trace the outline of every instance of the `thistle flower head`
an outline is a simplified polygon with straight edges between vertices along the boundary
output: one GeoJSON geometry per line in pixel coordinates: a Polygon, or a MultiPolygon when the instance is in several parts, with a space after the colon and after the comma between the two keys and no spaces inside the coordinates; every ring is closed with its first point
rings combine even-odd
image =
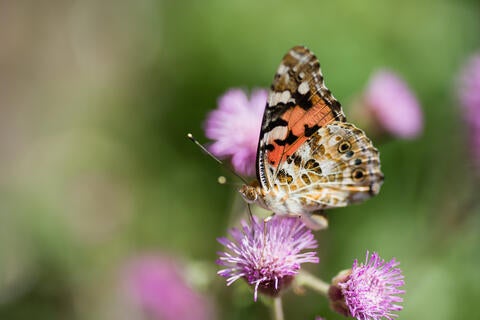
{"type": "Polygon", "coordinates": [[[341,273],[335,278],[329,290],[329,294],[332,308],[341,314],[354,317],[360,320],[377,320],[382,318],[393,319],[397,317],[393,312],[402,310],[403,307],[397,304],[404,300],[397,296],[406,292],[398,288],[404,285],[403,275],[400,269],[396,267],[400,264],[394,259],[386,263],[377,253],[370,254],[367,252],[365,263],[359,264],[356,259],[351,269],[341,273]]]}
{"type": "Polygon", "coordinates": [[[319,259],[314,251],[301,252],[307,249],[317,249],[317,243],[311,231],[297,218],[275,216],[268,221],[260,222],[255,217],[252,224],[242,223],[242,229],[233,228],[230,232],[233,239],[221,238],[217,240],[226,248],[226,252],[220,252],[217,264],[226,267],[217,273],[226,278],[228,286],[238,279],[242,278],[254,287],[254,300],[256,301],[258,291],[274,296],[278,295],[280,291],[288,286],[300,269],[302,262],[318,263],[319,259]]]}
{"type": "Polygon", "coordinates": [[[393,72],[388,70],[380,70],[373,74],[364,93],[364,102],[371,113],[377,125],[390,134],[400,138],[415,138],[421,133],[423,125],[423,118],[421,109],[417,99],[404,80],[393,72]]]}
{"type": "Polygon", "coordinates": [[[218,102],[218,108],[208,115],[204,125],[206,136],[214,142],[207,148],[216,156],[220,158],[226,158],[230,157],[234,169],[237,173],[249,176],[255,175],[255,163],[257,147],[263,113],[265,108],[267,97],[267,90],[254,90],[249,100],[244,90],[238,89],[231,89],[221,96],[218,102]]]}

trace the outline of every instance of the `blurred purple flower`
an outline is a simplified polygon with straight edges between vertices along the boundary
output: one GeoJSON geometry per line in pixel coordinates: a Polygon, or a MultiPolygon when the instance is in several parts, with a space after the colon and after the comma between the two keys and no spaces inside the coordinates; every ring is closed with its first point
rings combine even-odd
{"type": "Polygon", "coordinates": [[[203,297],[188,286],[182,274],[182,269],[180,265],[172,259],[162,256],[154,255],[147,256],[139,257],[129,263],[126,268],[125,273],[125,280],[127,292],[130,299],[147,314],[153,319],[164,320],[188,319],[201,320],[213,320],[211,306],[205,297],[203,297]]]}
{"type": "Polygon", "coordinates": [[[460,77],[460,87],[458,91],[459,98],[464,110],[463,117],[468,127],[473,159],[480,173],[480,53],[476,53],[468,62],[462,71],[460,77]]]}
{"type": "Polygon", "coordinates": [[[245,92],[240,89],[231,89],[219,98],[217,109],[208,114],[205,124],[206,137],[215,141],[208,148],[214,155],[220,158],[231,157],[232,164],[235,171],[240,174],[250,176],[255,175],[255,165],[257,146],[261,126],[262,116],[265,108],[267,97],[267,91],[260,89],[253,91],[249,100],[245,92]]]}
{"type": "Polygon", "coordinates": [[[480,118],[480,52],[471,58],[466,65],[463,70],[460,78],[461,82],[461,86],[459,92],[460,100],[465,109],[466,114],[465,115],[467,120],[474,118],[476,119],[480,118]]]}
{"type": "Polygon", "coordinates": [[[392,312],[402,310],[403,307],[397,304],[404,300],[398,294],[403,294],[406,292],[398,288],[404,285],[404,278],[401,269],[395,267],[400,264],[394,259],[387,263],[376,253],[370,254],[367,251],[365,264],[359,264],[356,259],[351,270],[341,272],[333,281],[332,285],[329,290],[329,295],[332,307],[338,312],[345,315],[354,317],[360,320],[377,320],[382,318],[393,319],[398,316],[392,312]]]}
{"type": "Polygon", "coordinates": [[[409,139],[417,137],[422,132],[423,124],[423,115],[418,101],[415,96],[406,83],[397,75],[391,71],[387,70],[380,70],[373,74],[364,93],[364,102],[374,118],[376,125],[380,126],[383,130],[396,137],[409,139]]]}
{"type": "Polygon", "coordinates": [[[257,301],[257,291],[273,296],[279,295],[280,291],[288,286],[300,269],[301,263],[318,263],[319,259],[314,251],[300,252],[304,249],[317,249],[317,243],[311,231],[297,218],[275,216],[267,222],[260,222],[255,217],[252,226],[242,221],[242,229],[231,229],[230,233],[233,239],[219,238],[218,241],[228,250],[219,253],[218,265],[228,267],[221,270],[217,273],[227,279],[227,286],[240,278],[244,278],[250,285],[254,286],[254,300],[257,301]]]}

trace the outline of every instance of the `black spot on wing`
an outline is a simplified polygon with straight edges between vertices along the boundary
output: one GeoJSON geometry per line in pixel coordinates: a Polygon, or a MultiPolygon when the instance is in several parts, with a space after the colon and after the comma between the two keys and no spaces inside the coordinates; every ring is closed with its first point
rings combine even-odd
{"type": "Polygon", "coordinates": [[[271,131],[275,128],[279,126],[287,126],[288,124],[288,122],[281,118],[278,118],[274,120],[265,125],[262,129],[260,133],[260,139],[262,139],[266,133],[270,132],[271,131]]]}
{"type": "Polygon", "coordinates": [[[300,156],[295,153],[293,153],[293,154],[287,157],[287,163],[290,164],[291,164],[293,161],[296,166],[300,166],[302,160],[300,156]]]}
{"type": "Polygon", "coordinates": [[[309,159],[305,164],[304,167],[307,169],[312,169],[318,167],[319,167],[319,163],[313,159],[309,159]]]}
{"type": "Polygon", "coordinates": [[[284,139],[283,140],[279,139],[273,140],[280,146],[284,146],[288,144],[293,144],[298,138],[298,136],[294,135],[290,129],[288,136],[284,139]]]}
{"type": "Polygon", "coordinates": [[[302,162],[302,157],[299,155],[295,154],[291,155],[295,158],[292,159],[294,159],[294,163],[296,166],[300,166],[302,162]]]}
{"type": "Polygon", "coordinates": [[[310,185],[311,183],[311,181],[307,174],[303,174],[302,173],[301,178],[303,181],[305,185],[310,185]]]}
{"type": "Polygon", "coordinates": [[[278,126],[287,126],[288,122],[280,117],[286,112],[286,111],[294,106],[293,103],[279,103],[275,105],[271,106],[267,104],[264,113],[262,123],[262,129],[260,133],[260,139],[262,139],[265,134],[271,131],[278,126]]]}
{"type": "Polygon", "coordinates": [[[271,144],[267,144],[263,146],[264,150],[273,151],[275,147],[271,144]]]}
{"type": "Polygon", "coordinates": [[[306,138],[307,137],[309,137],[315,133],[320,127],[321,126],[315,125],[311,127],[308,127],[308,125],[304,125],[304,130],[306,138]]]}
{"type": "Polygon", "coordinates": [[[310,98],[310,91],[309,91],[304,95],[301,94],[297,91],[292,94],[292,96],[293,98],[296,103],[296,105],[300,106],[302,109],[307,110],[308,110],[313,106],[311,101],[310,98]]]}
{"type": "Polygon", "coordinates": [[[287,110],[295,105],[292,101],[286,103],[282,102],[278,102],[278,103],[274,105],[269,105],[268,102],[265,109],[265,113],[266,115],[267,113],[270,118],[277,118],[287,110]]]}
{"type": "Polygon", "coordinates": [[[268,132],[269,131],[278,126],[287,126],[288,124],[289,123],[285,120],[281,118],[274,119],[276,120],[270,122],[266,128],[268,132]]]}
{"type": "Polygon", "coordinates": [[[285,183],[289,184],[293,182],[293,177],[287,173],[283,168],[282,170],[280,170],[277,176],[277,180],[278,179],[280,183],[285,183]]]}

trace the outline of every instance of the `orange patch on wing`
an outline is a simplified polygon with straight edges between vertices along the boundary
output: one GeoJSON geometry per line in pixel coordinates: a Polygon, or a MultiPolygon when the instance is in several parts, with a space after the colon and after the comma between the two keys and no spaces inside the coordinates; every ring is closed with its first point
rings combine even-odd
{"type": "Polygon", "coordinates": [[[324,100],[319,97],[315,95],[312,100],[317,102],[307,111],[304,111],[304,115],[300,121],[289,122],[289,124],[292,123],[292,131],[295,135],[302,134],[305,129],[305,125],[311,128],[316,125],[322,127],[334,120],[334,115],[331,108],[326,104],[324,100]]]}
{"type": "Polygon", "coordinates": [[[331,109],[319,95],[313,95],[312,100],[315,104],[307,111],[297,105],[283,114],[281,118],[288,121],[288,132],[291,131],[294,135],[298,137],[291,145],[283,146],[278,145],[274,140],[270,142],[274,147],[274,149],[268,153],[268,161],[272,166],[277,167],[280,162],[285,160],[289,156],[293,154],[308,138],[305,135],[305,126],[311,128],[317,125],[322,127],[334,120],[334,115],[331,109]]]}
{"type": "MultiPolygon", "coordinates": [[[[273,151],[268,152],[268,161],[271,166],[276,167],[277,167],[280,162],[287,156],[289,155],[284,154],[285,150],[284,146],[282,146],[278,145],[275,141],[270,142],[274,147],[273,151]]],[[[298,140],[293,143],[296,144],[298,140]]]]}

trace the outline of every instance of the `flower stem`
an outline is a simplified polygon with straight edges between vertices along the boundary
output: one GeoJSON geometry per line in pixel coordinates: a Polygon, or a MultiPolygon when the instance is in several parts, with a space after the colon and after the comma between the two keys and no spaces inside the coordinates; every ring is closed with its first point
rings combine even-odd
{"type": "Polygon", "coordinates": [[[301,271],[296,277],[296,281],[299,286],[305,286],[310,288],[314,290],[327,297],[328,297],[328,292],[330,285],[322,280],[305,271],[301,271]]]}
{"type": "Polygon", "coordinates": [[[277,297],[273,299],[273,306],[274,320],[284,320],[284,317],[282,303],[281,297],[277,297]]]}

